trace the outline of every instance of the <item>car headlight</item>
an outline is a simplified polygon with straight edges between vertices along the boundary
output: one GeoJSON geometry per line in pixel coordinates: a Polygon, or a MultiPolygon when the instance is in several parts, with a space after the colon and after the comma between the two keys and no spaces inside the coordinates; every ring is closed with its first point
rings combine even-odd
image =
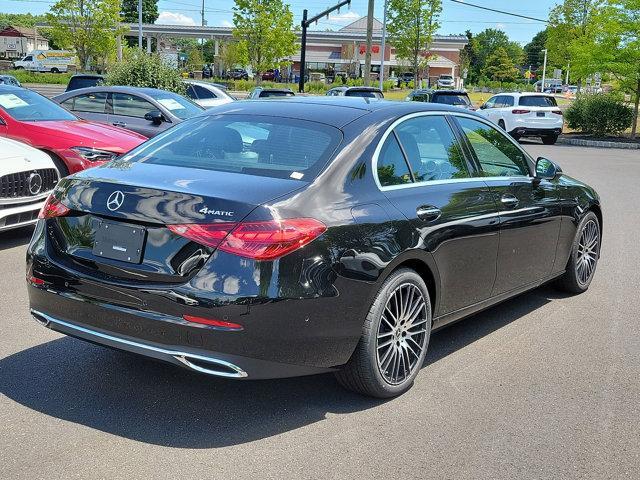
{"type": "Polygon", "coordinates": [[[70,149],[77,153],[86,160],[94,162],[99,161],[103,162],[106,161],[110,161],[116,158],[118,154],[113,152],[87,147],[73,147],[70,149]]]}

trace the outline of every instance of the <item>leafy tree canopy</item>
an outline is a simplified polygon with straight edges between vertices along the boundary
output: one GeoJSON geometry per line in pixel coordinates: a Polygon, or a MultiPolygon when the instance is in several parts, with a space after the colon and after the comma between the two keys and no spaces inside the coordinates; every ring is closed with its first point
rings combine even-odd
{"type": "MultiPolygon", "coordinates": [[[[134,23],[138,23],[138,0],[122,0],[121,15],[124,22],[134,23]]],[[[153,24],[157,19],[159,15],[158,12],[157,0],[142,0],[142,19],[143,23],[153,24]]]]}

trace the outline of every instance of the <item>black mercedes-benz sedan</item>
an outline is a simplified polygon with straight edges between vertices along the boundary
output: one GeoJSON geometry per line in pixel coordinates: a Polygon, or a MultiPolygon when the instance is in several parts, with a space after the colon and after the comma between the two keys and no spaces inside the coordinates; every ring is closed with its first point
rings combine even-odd
{"type": "Polygon", "coordinates": [[[515,141],[477,114],[445,105],[326,97],[229,104],[182,123],[110,163],[62,179],[43,209],[26,256],[31,313],[42,325],[74,337],[164,360],[196,371],[221,377],[256,379],[294,376],[333,371],[344,387],[375,397],[392,397],[411,387],[423,363],[432,331],[551,280],[570,292],[585,292],[593,278],[600,252],[602,219],[599,197],[593,189],[566,175],[548,158],[532,159],[515,141]]]}

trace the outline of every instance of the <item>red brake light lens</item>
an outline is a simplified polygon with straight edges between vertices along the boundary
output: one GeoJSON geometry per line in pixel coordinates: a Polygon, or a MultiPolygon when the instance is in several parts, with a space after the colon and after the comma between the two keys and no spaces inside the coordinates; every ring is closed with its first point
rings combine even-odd
{"type": "Polygon", "coordinates": [[[326,231],[326,226],[317,220],[309,218],[302,218],[298,219],[286,219],[275,221],[247,222],[235,225],[231,223],[169,225],[168,227],[172,232],[204,245],[219,249],[226,252],[258,260],[274,260],[302,247],[312,241],[326,231]]]}
{"type": "Polygon", "coordinates": [[[220,320],[212,319],[190,315],[183,315],[183,319],[189,322],[218,327],[230,330],[238,331],[243,330],[243,326],[239,324],[220,320]]]}
{"type": "Polygon", "coordinates": [[[70,212],[70,209],[63,204],[52,194],[50,194],[45,203],[41,209],[38,216],[39,219],[45,219],[64,216],[70,212]]]}
{"type": "Polygon", "coordinates": [[[525,114],[530,113],[530,110],[522,109],[515,109],[511,111],[513,112],[511,113],[516,114],[525,114]]]}

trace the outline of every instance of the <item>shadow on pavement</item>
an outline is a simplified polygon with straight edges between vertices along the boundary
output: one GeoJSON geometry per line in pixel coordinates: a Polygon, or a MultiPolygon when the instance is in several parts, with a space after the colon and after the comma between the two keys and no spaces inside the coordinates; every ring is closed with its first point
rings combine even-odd
{"type": "Polygon", "coordinates": [[[4,232],[0,232],[0,251],[7,249],[13,248],[19,246],[28,244],[31,238],[33,231],[33,226],[26,226],[28,227],[23,227],[12,230],[8,230],[4,232]]]}
{"type": "MultiPolygon", "coordinates": [[[[232,381],[212,378],[129,354],[105,349],[65,336],[0,359],[0,393],[24,406],[51,416],[131,439],[159,445],[183,448],[213,448],[245,443],[283,433],[323,420],[328,413],[342,414],[374,408],[384,402],[353,394],[342,389],[331,375],[264,381],[232,381]]],[[[542,287],[433,334],[423,376],[429,365],[512,322],[558,297],[551,288],[542,287]]],[[[34,323],[23,328],[43,328],[34,323]]]]}

